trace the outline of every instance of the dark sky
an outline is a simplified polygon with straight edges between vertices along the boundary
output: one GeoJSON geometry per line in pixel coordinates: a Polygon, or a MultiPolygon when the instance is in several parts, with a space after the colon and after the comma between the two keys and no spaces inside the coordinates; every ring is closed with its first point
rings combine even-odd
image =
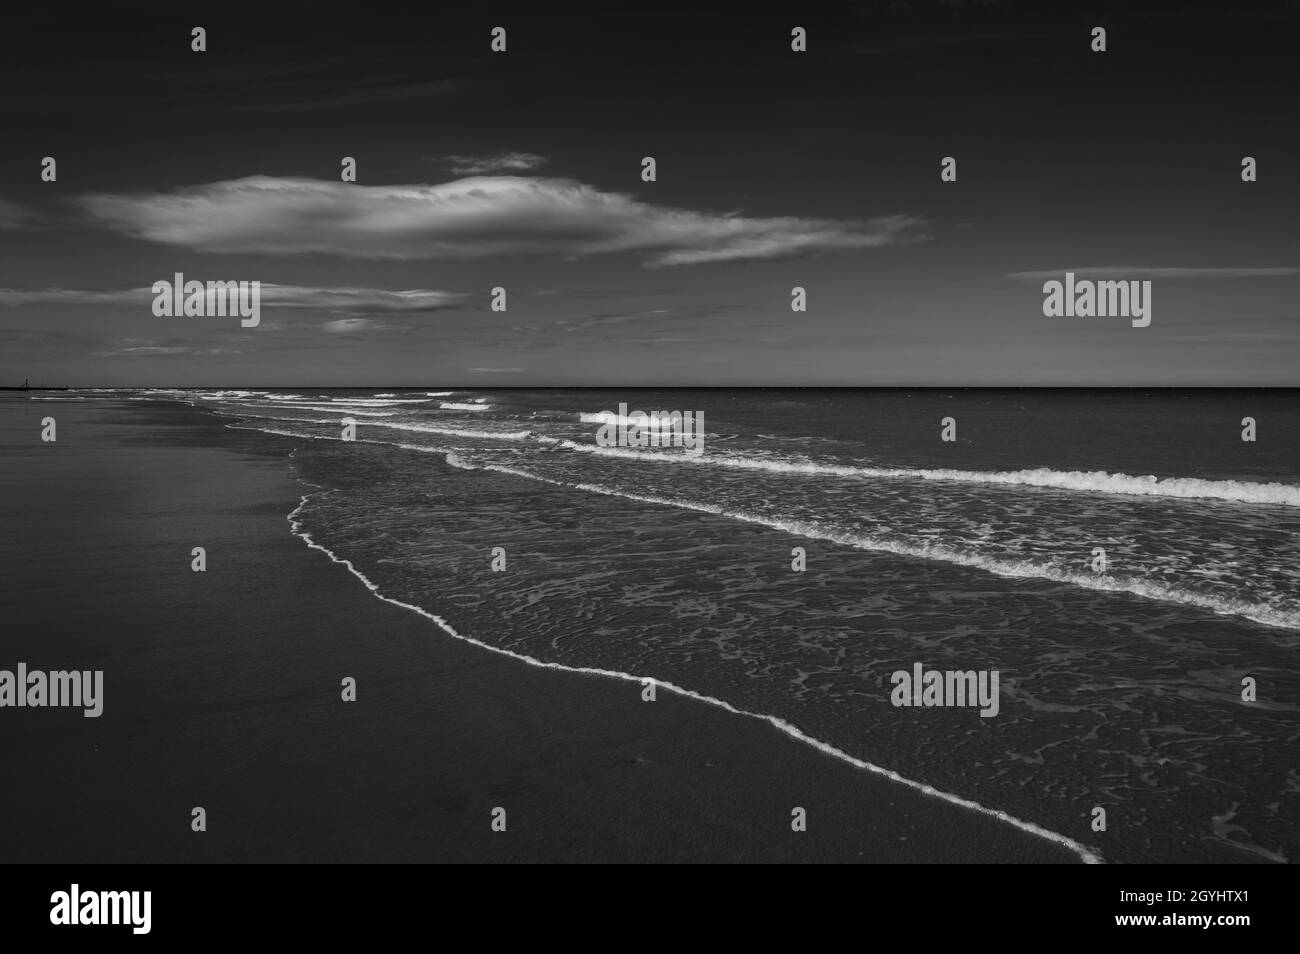
{"type": "Polygon", "coordinates": [[[97,10],[9,11],[0,87],[0,380],[96,385],[1300,385],[1300,189],[1300,4],[917,2],[797,4],[711,14],[706,3],[629,10],[433,4],[112,4],[97,10]],[[1042,282],[1067,271],[1152,282],[1152,321],[1044,317],[1042,282]],[[262,282],[262,325],[243,329],[236,318],[156,318],[149,286],[180,271],[189,279],[262,282]],[[341,157],[356,157],[358,182],[339,182],[341,157]],[[808,313],[789,310],[793,285],[807,288],[808,313]],[[1241,157],[1258,159],[1258,182],[1241,182],[1241,157]],[[957,158],[957,182],[940,182],[941,157],[957,158]],[[492,27],[507,28],[507,53],[490,52],[492,27]],[[808,29],[808,52],[790,51],[792,27],[808,29]],[[488,309],[492,287],[507,288],[507,312],[488,309]],[[1108,52],[1090,51],[1092,27],[1106,27],[1108,52]],[[191,27],[206,27],[207,52],[191,52],[191,27]],[[658,181],[641,181],[641,157],[656,157],[658,181]],[[41,182],[42,157],[56,157],[58,181],[41,182]]]}

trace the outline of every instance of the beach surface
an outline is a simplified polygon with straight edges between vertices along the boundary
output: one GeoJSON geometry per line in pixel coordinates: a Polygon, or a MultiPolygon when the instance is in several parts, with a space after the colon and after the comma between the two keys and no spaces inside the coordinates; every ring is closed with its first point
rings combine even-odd
{"type": "Polygon", "coordinates": [[[962,809],[826,755],[763,722],[661,689],[650,703],[635,682],[540,668],[455,639],[425,617],[379,600],[349,570],[292,533],[287,516],[312,489],[292,476],[291,454],[300,441],[235,430],[184,404],[0,398],[0,501],[5,633],[0,668],[104,670],[103,715],[85,719],[80,709],[0,708],[0,746],[9,783],[0,788],[0,862],[576,862],[1074,862],[1074,852],[985,815],[962,809]],[[41,442],[41,418],[57,418],[57,442],[41,442]],[[206,572],[191,570],[192,547],[206,548],[206,572]],[[341,700],[344,677],[356,679],[356,702],[341,700]],[[195,806],[206,811],[206,832],[190,829],[195,806]],[[796,806],[807,812],[807,831],[790,828],[796,806]],[[506,811],[506,832],[492,831],[493,808],[506,811]]]}

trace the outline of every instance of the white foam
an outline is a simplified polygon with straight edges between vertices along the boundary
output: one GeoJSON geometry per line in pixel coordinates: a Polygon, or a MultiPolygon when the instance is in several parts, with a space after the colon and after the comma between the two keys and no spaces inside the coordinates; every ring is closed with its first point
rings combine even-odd
{"type": "Polygon", "coordinates": [[[457,428],[425,423],[403,422],[367,422],[367,426],[384,427],[397,430],[453,436],[514,441],[522,441],[529,438],[533,432],[527,430],[519,431],[489,431],[466,428],[457,428]]]}
{"type": "Polygon", "coordinates": [[[491,405],[483,403],[481,399],[473,403],[453,402],[440,402],[440,409],[447,410],[476,411],[483,411],[491,409],[491,405]]]}
{"type": "Polygon", "coordinates": [[[592,484],[562,482],[513,468],[492,464],[470,465],[448,457],[448,462],[466,469],[492,470],[565,488],[707,513],[727,518],[766,526],[799,536],[825,540],[857,548],[922,559],[930,559],[981,570],[1005,577],[1046,580],[1106,592],[1122,592],[1148,599],[1186,605],[1224,615],[1244,617],[1268,626],[1300,631],[1300,612],[1255,602],[1218,597],[1146,580],[1102,574],[1083,573],[1026,560],[1011,560],[968,553],[937,543],[911,543],[886,539],[811,522],[776,518],[675,498],[652,497],[623,492],[592,484]]]}
{"type": "MultiPolygon", "coordinates": [[[[531,432],[525,431],[509,433],[482,431],[465,428],[455,428],[424,424],[398,423],[382,421],[367,421],[359,427],[381,427],[406,431],[465,438],[501,439],[519,441],[527,439],[531,432]]],[[[410,450],[444,452],[444,448],[408,444],[390,441],[373,440],[357,437],[355,442],[376,444],[410,450]]],[[[265,415],[236,415],[250,417],[254,419],[317,424],[338,424],[340,419],[284,418],[265,415]]],[[[253,426],[248,429],[260,430],[270,433],[316,439],[341,440],[341,437],[331,437],[323,435],[307,435],[253,426]]]]}
{"type": "MultiPolygon", "coordinates": [[[[204,400],[224,400],[258,396],[269,396],[269,392],[263,391],[233,390],[219,390],[215,391],[200,391],[197,396],[204,400]]],[[[179,392],[160,391],[155,393],[171,394],[179,392]]]]}
{"type": "Polygon", "coordinates": [[[346,406],[388,406],[401,404],[430,403],[429,399],[425,398],[345,398],[339,397],[331,399],[335,405],[346,406]]]}
{"type": "Polygon", "coordinates": [[[687,424],[680,414],[675,420],[670,416],[659,416],[658,412],[631,412],[627,415],[621,415],[615,412],[602,411],[593,413],[581,412],[579,416],[579,423],[607,424],[616,427],[637,427],[643,430],[682,430],[687,424]]]}
{"type": "MultiPolygon", "coordinates": [[[[253,413],[254,410],[264,408],[299,410],[336,414],[344,416],[373,417],[391,417],[400,412],[350,407],[326,404],[280,402],[275,404],[245,403],[239,405],[237,409],[228,413],[242,413],[255,417],[260,415],[253,413]]],[[[330,423],[335,423],[339,419],[330,419],[330,423]]]]}
{"type": "Polygon", "coordinates": [[[565,441],[565,446],[575,450],[605,456],[668,463],[678,463],[811,476],[912,479],[988,484],[1032,486],[1071,491],[1193,499],[1214,499],[1243,503],[1300,506],[1300,486],[1292,484],[1176,477],[1137,476],[1099,471],[1058,471],[1047,467],[1012,471],[976,471],[949,469],[886,468],[829,464],[815,461],[732,455],[691,455],[683,453],[657,453],[565,441]]]}

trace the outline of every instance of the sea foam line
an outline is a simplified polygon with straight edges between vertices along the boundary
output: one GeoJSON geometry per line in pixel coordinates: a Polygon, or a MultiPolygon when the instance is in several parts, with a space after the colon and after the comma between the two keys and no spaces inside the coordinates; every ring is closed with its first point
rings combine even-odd
{"type": "Polygon", "coordinates": [[[297,410],[339,414],[344,416],[379,417],[394,417],[401,412],[342,407],[333,405],[283,402],[275,405],[253,404],[244,404],[234,405],[237,410],[221,412],[229,415],[271,420],[302,420],[306,422],[339,424],[343,418],[319,419],[307,419],[285,418],[256,413],[257,410],[269,409],[282,410],[297,410]]]}
{"type": "Polygon", "coordinates": [[[489,431],[466,428],[455,428],[433,424],[409,422],[367,422],[365,426],[382,427],[419,433],[429,433],[456,436],[517,441],[523,441],[530,437],[532,432],[527,430],[517,431],[489,431]]]}
{"type": "Polygon", "coordinates": [[[322,551],[334,562],[345,566],[377,598],[428,619],[452,637],[536,667],[610,678],[644,685],[648,682],[679,695],[718,707],[733,714],[764,721],[796,740],[863,770],[883,777],[934,798],[995,819],[1073,851],[1084,863],[1097,864],[1103,861],[1097,852],[1066,836],[1009,814],[901,775],[895,771],[855,757],[830,744],[809,735],[790,722],[771,715],[741,709],[723,700],[693,691],[661,679],[594,667],[576,667],[542,660],[479,640],[459,632],[445,619],[419,606],[384,595],[376,584],[372,581],[349,560],[316,542],[298,519],[313,494],[305,494],[288,517],[292,533],[302,539],[309,548],[322,551]]]}
{"type": "Polygon", "coordinates": [[[1243,503],[1300,506],[1300,486],[1291,484],[1178,477],[1137,476],[1103,471],[1058,471],[1051,468],[1040,468],[1011,471],[978,471],[947,469],[890,468],[827,464],[809,460],[783,460],[727,455],[697,455],[649,452],[587,444],[564,439],[560,443],[568,449],[607,457],[675,464],[690,464],[808,476],[817,476],[904,479],[1040,487],[1060,490],[1189,499],[1214,499],[1243,503]]]}
{"type": "MultiPolygon", "coordinates": [[[[430,424],[408,422],[368,421],[358,425],[369,428],[383,428],[456,437],[523,441],[531,435],[530,431],[503,432],[447,427],[430,424]]],[[[249,414],[237,410],[224,413],[247,420],[292,422],[293,423],[338,425],[342,419],[295,418],[281,417],[265,414],[249,414]]],[[[395,412],[364,411],[350,410],[345,413],[361,416],[392,416],[395,412]]],[[[355,442],[410,448],[418,446],[357,438],[355,442]]],[[[302,437],[310,436],[261,428],[251,428],[272,433],[302,437]]],[[[332,408],[315,408],[315,410],[330,411],[337,410],[332,408]]],[[[340,439],[321,436],[321,439],[340,439]]],[[[305,411],[312,408],[300,408],[305,411]]]]}

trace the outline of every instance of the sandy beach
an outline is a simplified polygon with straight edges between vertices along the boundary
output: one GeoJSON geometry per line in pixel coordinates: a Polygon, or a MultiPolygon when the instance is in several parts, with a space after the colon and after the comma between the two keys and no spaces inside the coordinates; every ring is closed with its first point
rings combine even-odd
{"type": "Polygon", "coordinates": [[[0,398],[0,507],[4,509],[5,634],[2,666],[104,670],[103,715],[91,720],[76,710],[8,709],[0,712],[0,746],[9,776],[25,780],[0,794],[0,859],[9,862],[679,861],[1072,862],[1075,855],[1044,840],[854,768],[783,735],[768,724],[662,691],[648,703],[635,683],[537,668],[456,640],[422,617],[378,600],[348,570],[292,534],[286,516],[309,489],[292,476],[289,457],[296,441],[236,431],[184,404],[39,400],[0,398]],[[40,442],[40,419],[57,417],[58,442],[40,442]],[[807,809],[807,832],[791,831],[791,810],[807,809]],[[194,546],[206,548],[207,572],[190,570],[194,546]],[[191,831],[191,809],[206,809],[207,831],[191,831]],[[341,701],[341,679],[357,682],[357,702],[341,701]],[[491,830],[493,808],[506,808],[507,831],[491,830]]]}

